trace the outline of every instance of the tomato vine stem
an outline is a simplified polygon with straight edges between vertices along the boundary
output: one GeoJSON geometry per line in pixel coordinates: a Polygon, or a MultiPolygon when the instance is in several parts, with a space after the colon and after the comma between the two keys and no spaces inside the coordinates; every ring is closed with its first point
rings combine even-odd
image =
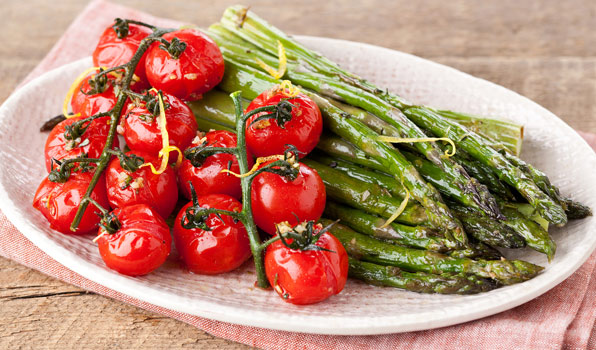
{"type": "MultiPolygon", "coordinates": [[[[112,226],[118,226],[117,218],[109,217],[107,210],[99,205],[91,196],[94,189],[106,168],[112,156],[116,155],[125,160],[124,155],[112,150],[117,128],[119,124],[122,111],[128,98],[141,98],[145,96],[134,92],[129,89],[135,70],[144,54],[153,42],[161,42],[161,47],[169,52],[171,47],[178,54],[185,49],[184,43],[169,42],[161,37],[175,29],[157,28],[139,21],[116,19],[115,29],[124,37],[128,34],[128,23],[132,23],[145,26],[152,29],[153,33],[142,40],[136,52],[128,63],[115,67],[100,70],[93,78],[98,79],[112,72],[124,70],[124,76],[115,106],[110,110],[90,117],[80,124],[96,119],[102,116],[110,116],[110,127],[104,148],[99,159],[80,158],[79,161],[87,162],[92,161],[97,164],[91,180],[70,227],[71,231],[76,231],[89,204],[93,204],[96,208],[102,212],[104,219],[101,225],[104,229],[112,231],[112,226]]],[[[271,172],[290,178],[297,176],[299,170],[292,166],[298,158],[298,153],[293,145],[289,145],[283,160],[278,160],[265,165],[247,176],[241,177],[242,195],[242,212],[232,212],[211,208],[195,208],[194,215],[228,215],[241,222],[245,227],[248,234],[257,276],[256,286],[264,289],[269,287],[264,266],[263,253],[267,246],[280,239],[279,235],[262,242],[252,216],[251,185],[254,178],[263,172],[271,172]]],[[[240,91],[230,94],[235,106],[236,120],[237,146],[232,148],[206,147],[202,146],[196,147],[194,151],[190,149],[184,154],[191,160],[193,152],[201,152],[201,156],[217,153],[231,153],[238,159],[240,174],[248,174],[251,170],[248,164],[245,133],[246,123],[250,117],[259,113],[266,112],[271,113],[266,117],[272,117],[279,114],[290,115],[292,104],[277,105],[261,107],[244,114],[242,107],[240,91]]]]}
{"type": "MultiPolygon", "coordinates": [[[[76,231],[79,225],[83,215],[90,203],[92,203],[91,194],[109,163],[111,156],[110,151],[113,145],[114,139],[116,136],[116,130],[119,123],[122,110],[128,97],[126,93],[120,92],[115,106],[108,112],[110,116],[110,127],[106,142],[89,185],[76,213],[75,217],[70,227],[71,231],[76,231]]],[[[138,21],[124,20],[128,23],[133,23],[146,26],[152,29],[153,33],[142,40],[137,50],[129,62],[119,67],[118,69],[124,69],[125,75],[122,83],[123,91],[129,88],[133,78],[135,70],[144,54],[153,42],[162,40],[162,35],[175,30],[166,28],[158,28],[138,21]]],[[[116,69],[108,69],[96,74],[96,78],[101,75],[106,74],[116,69]]]]}
{"type": "MultiPolygon", "coordinates": [[[[253,180],[260,174],[264,172],[272,172],[292,179],[298,175],[298,170],[294,166],[298,158],[298,151],[290,144],[282,158],[266,164],[254,171],[250,170],[246,150],[246,140],[245,133],[247,121],[253,116],[260,113],[275,113],[282,106],[276,105],[261,107],[244,114],[242,107],[240,92],[235,92],[230,95],[235,105],[237,142],[235,147],[211,147],[205,144],[190,148],[185,151],[185,157],[191,161],[195,166],[199,166],[204,159],[216,153],[225,153],[232,154],[237,158],[241,175],[242,199],[242,212],[231,212],[214,208],[200,208],[195,199],[194,189],[192,189],[194,206],[188,208],[186,214],[182,218],[181,226],[189,225],[189,221],[193,221],[192,226],[205,229],[205,224],[201,219],[205,220],[208,214],[229,215],[243,224],[248,234],[257,277],[256,286],[264,289],[270,287],[266,276],[263,258],[263,253],[270,244],[281,238],[276,236],[262,242],[252,214],[251,187],[253,180]],[[192,220],[186,215],[193,215],[192,220]]],[[[284,104],[284,108],[288,107],[284,104]]]]}

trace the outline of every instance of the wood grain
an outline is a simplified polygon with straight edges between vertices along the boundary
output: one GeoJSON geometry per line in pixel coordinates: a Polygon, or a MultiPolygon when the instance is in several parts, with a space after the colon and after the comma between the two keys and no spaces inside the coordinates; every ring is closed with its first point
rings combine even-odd
{"type": "MultiPolygon", "coordinates": [[[[416,1],[320,1],[310,0],[283,4],[279,1],[255,0],[249,2],[255,12],[290,33],[323,36],[365,42],[411,53],[437,61],[502,85],[534,100],[561,117],[578,130],[596,132],[596,30],[596,2],[587,0],[549,1],[490,0],[416,1]]],[[[73,348],[95,349],[116,348],[207,348],[238,349],[246,346],[213,337],[188,325],[81,290],[0,257],[0,349],[50,349],[73,348]]],[[[54,1],[0,1],[0,12],[3,16],[0,29],[9,39],[0,44],[0,101],[4,100],[29,71],[39,62],[86,4],[77,0],[54,1]]],[[[118,2],[150,13],[204,26],[217,21],[226,6],[243,1],[193,1],[123,0],[118,2]]]]}

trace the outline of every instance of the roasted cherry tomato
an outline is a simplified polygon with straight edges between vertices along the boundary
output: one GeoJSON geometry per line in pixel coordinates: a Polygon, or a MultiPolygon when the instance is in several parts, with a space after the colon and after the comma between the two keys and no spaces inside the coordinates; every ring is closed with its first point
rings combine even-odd
{"type": "MultiPolygon", "coordinates": [[[[233,154],[225,153],[218,153],[208,157],[202,161],[200,166],[196,167],[187,159],[184,160],[178,171],[178,176],[180,188],[182,193],[187,199],[191,199],[189,181],[193,184],[194,188],[199,196],[214,193],[226,194],[239,199],[241,198],[241,183],[240,179],[228,173],[222,173],[222,171],[227,169],[235,173],[240,173],[238,162],[236,158],[233,154]]],[[[232,132],[221,130],[207,132],[203,138],[196,137],[190,147],[195,147],[201,145],[208,147],[224,147],[229,148],[236,147],[236,135],[232,132]]],[[[247,157],[250,167],[253,164],[251,155],[247,153],[247,157]]]]}
{"type": "Polygon", "coordinates": [[[100,228],[97,242],[100,254],[106,265],[110,268],[124,275],[135,276],[145,275],[153,271],[163,264],[171,250],[171,239],[169,227],[155,210],[143,203],[116,209],[112,213],[119,221],[119,228],[113,233],[108,233],[104,228],[100,228]]]}
{"type": "Polygon", "coordinates": [[[288,122],[284,120],[280,122],[275,118],[263,119],[255,121],[258,117],[268,114],[267,112],[260,113],[250,118],[247,123],[246,136],[247,146],[255,156],[260,157],[284,153],[287,144],[292,144],[304,155],[313,150],[318,143],[322,130],[322,118],[320,110],[314,101],[307,96],[301,93],[294,97],[289,98],[284,89],[276,88],[276,89],[264,92],[252,101],[247,108],[247,113],[260,107],[276,105],[282,100],[286,100],[294,106],[291,110],[291,118],[288,122]]]}
{"type": "Polygon", "coordinates": [[[295,180],[291,181],[282,176],[268,172],[264,172],[256,176],[252,183],[252,193],[251,198],[253,217],[256,225],[263,230],[272,235],[276,233],[275,224],[286,221],[293,225],[297,225],[301,221],[318,220],[322,214],[325,207],[326,195],[324,184],[316,171],[304,164],[299,163],[299,173],[295,180]]]}
{"type": "MultiPolygon", "coordinates": [[[[76,232],[70,231],[70,225],[74,219],[80,203],[91,181],[94,172],[73,172],[65,183],[58,183],[52,182],[46,177],[39,186],[33,200],[33,207],[40,211],[50,223],[50,227],[65,234],[83,234],[95,229],[100,220],[96,213],[98,210],[93,204],[89,204],[83,215],[76,232]]],[[[102,175],[99,180],[90,197],[105,208],[109,207],[106,191],[105,176],[102,175]]]]}
{"type": "Polygon", "coordinates": [[[171,42],[174,38],[186,44],[186,48],[180,53],[180,45],[175,43],[170,45],[169,51],[162,49],[163,44],[155,43],[148,51],[146,61],[146,72],[150,85],[184,100],[196,100],[204,93],[212,89],[222,80],[224,72],[224,64],[223,57],[216,43],[204,33],[193,29],[184,29],[165,34],[163,38],[171,42]]]}
{"type": "Polygon", "coordinates": [[[93,80],[95,72],[83,80],[74,91],[70,104],[74,114],[80,113],[84,117],[88,117],[98,113],[107,112],[113,108],[116,104],[117,100],[114,89],[115,81],[110,74],[107,75],[105,80],[101,79],[96,79],[105,82],[96,84],[94,78],[93,80]]]}
{"type": "MultiPolygon", "coordinates": [[[[114,158],[110,163],[106,172],[107,191],[109,202],[113,208],[129,206],[135,204],[146,204],[154,208],[163,218],[167,218],[172,212],[176,204],[178,197],[178,192],[175,172],[171,167],[167,167],[161,174],[154,174],[149,167],[142,167],[131,173],[123,169],[118,158],[114,158]]],[[[141,152],[135,151],[134,155],[143,158],[144,162],[153,164],[156,169],[160,167],[160,160],[154,156],[141,152]]],[[[131,156],[134,152],[128,152],[127,155],[131,156]]]]}
{"type": "MultiPolygon", "coordinates": [[[[47,172],[51,170],[52,159],[59,160],[80,157],[84,155],[90,158],[99,158],[106,143],[109,131],[109,117],[104,117],[93,120],[84,132],[73,140],[67,140],[64,134],[67,126],[71,126],[75,122],[85,118],[81,116],[67,119],[61,122],[52,129],[47,139],[45,147],[45,159],[47,172]]],[[[117,148],[119,144],[118,138],[114,137],[113,147],[117,148]]]]}
{"type": "MultiPolygon", "coordinates": [[[[121,125],[124,128],[119,128],[119,132],[122,132],[128,146],[131,150],[145,152],[157,156],[162,147],[162,140],[160,127],[158,122],[159,117],[152,114],[147,108],[144,102],[136,103],[132,102],[127,105],[126,110],[121,119],[121,125]]],[[[197,125],[194,115],[188,106],[177,97],[163,93],[163,100],[165,107],[165,112],[170,145],[177,146],[181,151],[188,147],[196,135],[197,129],[197,125]]],[[[151,94],[156,95],[152,90],[151,94]]]]}
{"type": "MultiPolygon", "coordinates": [[[[204,222],[211,230],[204,230],[200,228],[185,229],[182,225],[182,219],[186,223],[190,222],[186,215],[186,209],[195,204],[191,202],[182,208],[175,221],[173,231],[174,241],[178,252],[188,268],[191,272],[203,274],[217,274],[231,271],[242,265],[251,255],[249,239],[246,230],[241,222],[235,222],[231,216],[210,214],[204,222]]],[[[212,194],[198,197],[198,204],[203,208],[214,208],[238,212],[242,210],[242,204],[232,197],[221,194],[212,194]]]]}
{"type": "MultiPolygon", "coordinates": [[[[266,273],[269,282],[276,292],[287,302],[294,304],[310,304],[322,301],[333,295],[338,294],[344,287],[347,279],[349,262],[346,251],[338,239],[328,232],[324,232],[312,246],[304,250],[288,248],[281,240],[273,243],[267,248],[264,260],[266,273]]],[[[314,235],[318,234],[323,227],[318,223],[314,228],[314,235]]],[[[293,241],[288,239],[289,244],[293,241]]]]}
{"type": "MultiPolygon", "coordinates": [[[[112,26],[106,28],[100,37],[98,44],[93,53],[93,58],[94,66],[110,68],[128,63],[132,58],[136,52],[142,40],[151,34],[152,30],[144,26],[128,23],[128,33],[124,38],[120,39],[112,26]]],[[[135,69],[135,73],[140,80],[137,82],[133,81],[131,88],[138,91],[143,87],[148,87],[148,84],[145,71],[145,61],[147,53],[145,52],[135,69]]]]}

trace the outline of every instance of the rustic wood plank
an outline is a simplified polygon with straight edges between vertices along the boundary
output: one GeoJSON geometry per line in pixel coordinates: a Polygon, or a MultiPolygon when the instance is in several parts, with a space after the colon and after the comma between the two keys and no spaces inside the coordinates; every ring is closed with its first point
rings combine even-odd
{"type": "MultiPolygon", "coordinates": [[[[508,87],[538,102],[580,130],[596,132],[595,107],[593,103],[596,92],[596,2],[583,0],[553,1],[546,2],[509,0],[397,1],[328,1],[310,0],[286,3],[270,0],[237,1],[225,0],[210,5],[206,2],[142,0],[121,0],[116,2],[158,15],[206,26],[218,20],[224,7],[237,3],[250,3],[257,13],[288,32],[360,41],[400,50],[432,59],[508,87]]],[[[174,348],[191,347],[237,349],[245,346],[213,337],[186,324],[90,293],[4,259],[0,257],[0,348],[15,349],[25,348],[52,349],[69,347],[90,349],[117,348],[174,348]]],[[[86,3],[75,0],[51,1],[0,1],[0,11],[5,19],[0,24],[0,30],[11,35],[0,47],[0,101],[4,100],[21,80],[45,55],[86,3]]]]}
{"type": "Polygon", "coordinates": [[[240,349],[249,348],[243,345],[216,338],[184,323],[94,294],[67,284],[0,257],[0,349],[62,349],[66,348],[89,349],[127,349],[146,348],[155,349],[199,347],[199,348],[240,349]]]}
{"type": "Polygon", "coordinates": [[[453,67],[478,77],[494,82],[519,93],[529,98],[543,106],[561,118],[577,130],[588,132],[596,132],[596,106],[593,101],[596,96],[596,57],[514,58],[500,57],[434,57],[433,60],[453,67]]]}
{"type": "Polygon", "coordinates": [[[204,26],[218,20],[226,7],[237,3],[248,4],[257,14],[290,33],[324,36],[365,42],[408,52],[422,56],[491,56],[495,54],[521,57],[544,56],[592,56],[596,54],[596,2],[583,0],[549,1],[489,0],[485,1],[454,0],[446,1],[427,0],[409,1],[405,0],[395,1],[376,0],[360,1],[329,1],[309,0],[292,3],[269,0],[244,1],[232,0],[218,1],[207,6],[202,2],[169,2],[167,6],[156,6],[155,2],[140,0],[123,0],[118,2],[152,13],[204,26]]]}

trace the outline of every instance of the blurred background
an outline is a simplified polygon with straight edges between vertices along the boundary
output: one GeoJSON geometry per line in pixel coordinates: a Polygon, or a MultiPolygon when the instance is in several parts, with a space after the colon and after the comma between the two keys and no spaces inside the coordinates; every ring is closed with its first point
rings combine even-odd
{"type": "MultiPolygon", "coordinates": [[[[289,2],[261,0],[200,1],[114,0],[114,2],[133,7],[153,14],[199,25],[205,27],[218,20],[224,8],[235,3],[249,4],[260,15],[289,33],[330,37],[364,42],[410,53],[445,64],[510,88],[534,100],[565,119],[573,126],[588,131],[596,131],[596,118],[580,125],[575,119],[579,113],[594,115],[596,108],[592,102],[596,94],[596,2],[589,0],[544,1],[494,0],[485,1],[467,0],[438,1],[434,0],[406,1],[330,1],[312,0],[289,2]]],[[[49,1],[30,0],[26,1],[2,0],[0,4],[0,11],[4,16],[0,28],[8,37],[0,48],[1,65],[4,82],[0,89],[0,100],[4,100],[16,85],[44,56],[78,13],[87,5],[85,1],[71,0],[49,1]]]]}
{"type": "MultiPolygon", "coordinates": [[[[364,42],[410,53],[447,65],[504,86],[530,98],[553,112],[578,130],[596,133],[596,0],[543,1],[505,0],[462,0],[334,1],[312,0],[291,2],[256,0],[206,1],[112,0],[158,16],[167,17],[205,27],[218,20],[225,7],[237,3],[249,4],[255,12],[288,33],[319,36],[364,42]]],[[[77,348],[181,347],[230,348],[244,347],[211,336],[185,324],[83,291],[4,259],[0,257],[0,344],[29,347],[54,348],[75,344],[77,348]],[[36,297],[16,298],[19,288],[28,288],[36,297]]],[[[0,102],[5,100],[22,79],[38,64],[88,2],[78,0],[1,0],[0,5],[0,31],[5,35],[0,49],[0,102]]]]}

